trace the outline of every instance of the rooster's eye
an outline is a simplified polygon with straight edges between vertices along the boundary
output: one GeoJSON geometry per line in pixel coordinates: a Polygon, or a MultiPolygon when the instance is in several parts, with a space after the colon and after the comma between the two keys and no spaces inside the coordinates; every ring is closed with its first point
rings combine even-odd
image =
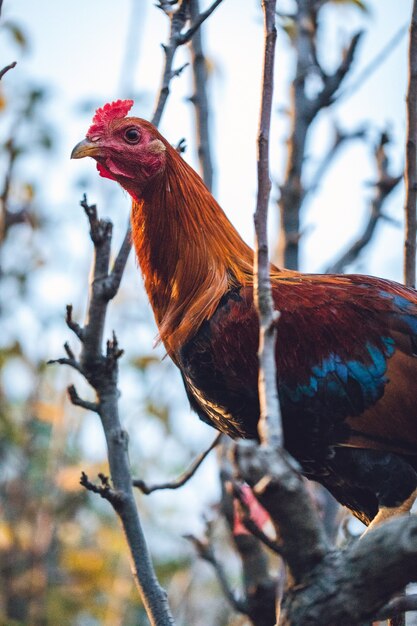
{"type": "Polygon", "coordinates": [[[134,127],[130,127],[132,128],[129,128],[125,131],[124,136],[125,140],[129,143],[134,144],[138,143],[140,139],[140,133],[138,129],[134,127]]]}

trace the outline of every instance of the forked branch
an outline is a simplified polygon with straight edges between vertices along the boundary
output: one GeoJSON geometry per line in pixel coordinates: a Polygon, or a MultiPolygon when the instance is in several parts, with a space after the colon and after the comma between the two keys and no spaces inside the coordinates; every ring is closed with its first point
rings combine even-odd
{"type": "Polygon", "coordinates": [[[173,70],[173,60],[178,47],[189,42],[202,23],[210,16],[222,0],[215,0],[206,10],[194,17],[192,22],[187,30],[182,32],[190,18],[188,0],[180,0],[177,8],[173,9],[172,3],[160,0],[159,7],[166,13],[170,20],[170,32],[168,42],[163,48],[165,55],[165,61],[162,78],[162,82],[152,120],[153,125],[158,126],[170,92],[170,83],[173,77],[183,70],[184,66],[178,70],[173,70]]]}
{"type": "Polygon", "coordinates": [[[78,362],[71,348],[66,344],[66,357],[57,361],[72,366],[82,374],[95,390],[97,401],[91,402],[80,397],[72,384],[67,391],[72,403],[85,409],[95,411],[101,419],[107,444],[112,487],[108,478],[103,475],[99,476],[101,484],[97,486],[83,474],[80,483],[89,490],[99,494],[110,502],[121,520],[130,550],[133,574],[152,626],[171,626],[174,622],[167,601],[166,594],[157,580],[142,528],[133,493],[128,453],[128,438],[120,422],[118,406],[118,361],[123,352],[119,347],[114,333],[103,354],[103,340],[104,324],[108,303],[115,294],[112,278],[116,275],[117,288],[129,254],[125,238],[112,270],[110,266],[112,226],[108,221],[99,219],[95,205],[89,205],[85,196],[81,202],[90,223],[90,233],[95,252],[86,326],[82,327],[72,320],[72,308],[67,306],[67,323],[81,342],[81,354],[78,362]]]}

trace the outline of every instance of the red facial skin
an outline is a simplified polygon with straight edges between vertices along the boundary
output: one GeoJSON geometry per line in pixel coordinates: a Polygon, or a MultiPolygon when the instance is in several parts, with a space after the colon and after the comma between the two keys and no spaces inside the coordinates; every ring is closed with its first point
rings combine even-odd
{"type": "Polygon", "coordinates": [[[86,140],[74,149],[73,157],[92,156],[97,162],[97,169],[100,176],[119,182],[136,200],[140,199],[149,181],[153,179],[164,169],[166,148],[170,146],[166,141],[150,123],[143,119],[126,116],[133,104],[131,100],[123,101],[119,100],[97,110],[86,136],[86,140]]]}

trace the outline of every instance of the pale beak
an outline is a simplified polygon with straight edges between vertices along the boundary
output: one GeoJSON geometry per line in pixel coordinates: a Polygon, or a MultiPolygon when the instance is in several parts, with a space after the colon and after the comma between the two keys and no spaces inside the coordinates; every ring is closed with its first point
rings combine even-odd
{"type": "Polygon", "coordinates": [[[93,158],[99,156],[101,151],[100,146],[96,143],[92,142],[86,138],[77,144],[73,149],[71,155],[70,159],[78,159],[83,158],[88,156],[93,158]]]}

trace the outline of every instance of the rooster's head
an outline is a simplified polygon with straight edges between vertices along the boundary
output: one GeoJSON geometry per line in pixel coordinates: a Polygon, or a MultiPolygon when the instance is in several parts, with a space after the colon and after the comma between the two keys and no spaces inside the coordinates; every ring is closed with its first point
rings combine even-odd
{"type": "Polygon", "coordinates": [[[97,168],[101,176],[115,180],[134,196],[140,196],[150,181],[164,170],[166,158],[166,151],[171,147],[152,124],[146,120],[134,117],[126,117],[133,104],[132,100],[119,100],[112,103],[107,104],[97,110],[85,139],[76,145],[71,154],[71,158],[77,159],[89,156],[97,160],[97,168]]]}

